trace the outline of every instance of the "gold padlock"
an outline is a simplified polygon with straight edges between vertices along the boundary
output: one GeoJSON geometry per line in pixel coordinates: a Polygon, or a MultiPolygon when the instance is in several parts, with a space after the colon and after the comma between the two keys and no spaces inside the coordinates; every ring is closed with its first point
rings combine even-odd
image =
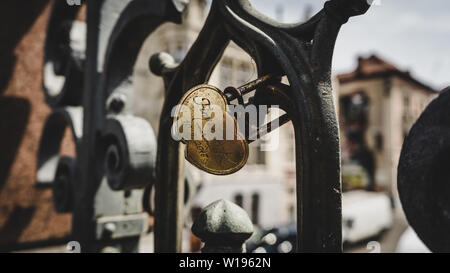
{"type": "Polygon", "coordinates": [[[290,121],[287,114],[282,115],[275,120],[260,127],[250,135],[243,136],[240,129],[244,129],[246,133],[248,128],[238,128],[237,122],[236,118],[229,113],[229,103],[237,98],[239,104],[244,105],[242,96],[262,86],[266,86],[272,82],[280,79],[271,75],[267,75],[262,77],[237,88],[231,87],[227,87],[224,92],[213,86],[205,84],[197,86],[187,91],[176,108],[174,122],[175,128],[179,129],[186,127],[189,132],[183,132],[184,129],[179,131],[185,135],[179,139],[186,145],[185,158],[196,167],[209,173],[219,175],[225,175],[233,173],[242,168],[247,162],[249,151],[248,145],[256,139],[254,137],[259,138],[290,121]],[[218,120],[221,125],[217,128],[219,139],[212,138],[208,139],[204,137],[203,130],[207,124],[211,122],[216,125],[218,120]],[[227,128],[228,124],[233,124],[231,139],[228,134],[231,128],[227,128]],[[221,113],[218,115],[212,115],[216,112],[221,113]],[[271,126],[274,121],[275,126],[271,126]],[[184,109],[188,111],[181,111],[184,109]]]}
{"type": "Polygon", "coordinates": [[[174,125],[183,133],[183,128],[189,128],[189,134],[185,134],[180,140],[186,144],[185,157],[189,162],[200,169],[212,174],[219,175],[225,175],[233,173],[237,171],[243,167],[247,161],[249,152],[248,144],[237,128],[237,120],[228,113],[228,101],[221,91],[216,87],[205,84],[190,89],[182,98],[175,111],[174,125]],[[203,130],[208,123],[212,124],[216,124],[221,121],[221,128],[212,128],[212,131],[223,129],[219,133],[222,137],[218,139],[207,139],[203,134],[203,130]],[[232,139],[227,139],[226,134],[224,130],[230,122],[233,124],[233,135],[232,139]],[[221,117],[216,114],[221,112],[221,117]]]}

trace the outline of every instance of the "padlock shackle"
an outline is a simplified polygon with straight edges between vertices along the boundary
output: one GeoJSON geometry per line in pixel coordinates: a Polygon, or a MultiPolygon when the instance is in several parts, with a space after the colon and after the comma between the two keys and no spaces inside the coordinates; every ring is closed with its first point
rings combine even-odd
{"type": "Polygon", "coordinates": [[[288,114],[284,114],[268,123],[257,129],[255,133],[254,133],[248,138],[247,143],[250,144],[255,141],[263,137],[273,131],[279,128],[290,121],[292,121],[291,120],[288,114]],[[275,127],[272,127],[272,125],[275,121],[275,127]]]}
{"type": "Polygon", "coordinates": [[[249,93],[254,90],[258,88],[266,85],[275,81],[279,80],[280,78],[279,76],[275,76],[271,74],[268,74],[250,82],[243,85],[237,88],[231,87],[232,86],[225,88],[224,93],[226,96],[229,103],[235,99],[238,99],[238,104],[243,104],[243,100],[242,96],[249,93]]]}
{"type": "MultiPolygon", "coordinates": [[[[279,96],[284,97],[286,94],[286,85],[276,84],[276,81],[280,81],[280,77],[269,74],[255,80],[241,86],[237,88],[231,86],[226,88],[223,92],[228,102],[229,103],[235,99],[238,99],[238,104],[245,105],[244,101],[242,96],[258,88],[262,87],[266,87],[270,89],[271,93],[276,94],[279,96]]],[[[291,120],[288,114],[284,114],[279,117],[264,125],[251,132],[247,123],[246,124],[245,129],[247,133],[245,135],[246,140],[249,144],[275,130],[287,123],[291,120]],[[279,122],[275,123],[275,127],[271,127],[274,122],[279,122]]]]}

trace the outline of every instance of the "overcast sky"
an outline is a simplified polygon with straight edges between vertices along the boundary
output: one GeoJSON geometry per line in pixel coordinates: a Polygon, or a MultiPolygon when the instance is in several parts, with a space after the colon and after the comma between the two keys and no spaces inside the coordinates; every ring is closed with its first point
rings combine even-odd
{"type": "MultiPolygon", "coordinates": [[[[413,76],[438,89],[442,89],[450,84],[450,0],[376,0],[381,4],[373,7],[364,15],[352,18],[342,29],[337,41],[333,64],[335,73],[349,72],[354,69],[356,62],[356,57],[360,55],[365,56],[375,53],[405,70],[410,70],[413,76]]],[[[261,12],[273,18],[277,18],[277,8],[283,7],[283,17],[282,21],[286,23],[297,22],[303,18],[307,5],[311,5],[314,13],[322,8],[325,0],[251,0],[252,5],[261,12]]]]}

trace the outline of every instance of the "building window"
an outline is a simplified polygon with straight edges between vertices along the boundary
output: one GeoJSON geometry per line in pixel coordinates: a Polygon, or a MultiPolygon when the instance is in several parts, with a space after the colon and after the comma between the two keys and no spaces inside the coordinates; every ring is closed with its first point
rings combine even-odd
{"type": "Polygon", "coordinates": [[[287,143],[286,148],[287,146],[287,157],[288,161],[293,162],[295,162],[296,157],[295,150],[295,133],[293,128],[289,128],[287,143]]]}
{"type": "Polygon", "coordinates": [[[234,203],[242,208],[243,206],[243,195],[239,193],[240,194],[236,194],[234,197],[234,203]]]}
{"type": "Polygon", "coordinates": [[[237,72],[237,81],[236,85],[239,86],[243,85],[248,82],[251,81],[251,70],[249,65],[243,63],[238,67],[237,72]]]}
{"type": "Polygon", "coordinates": [[[266,163],[266,155],[265,151],[262,150],[261,143],[259,143],[263,140],[259,140],[255,145],[250,146],[249,149],[249,157],[247,163],[247,164],[252,165],[265,165],[266,163]]]}
{"type": "Polygon", "coordinates": [[[288,189],[288,193],[291,195],[295,195],[295,187],[289,187],[288,189]]]}
{"type": "Polygon", "coordinates": [[[226,60],[223,60],[220,66],[220,84],[222,88],[224,88],[228,86],[233,85],[232,78],[232,61],[230,60],[224,59],[226,60]]]}
{"type": "Polygon", "coordinates": [[[408,109],[410,104],[410,99],[408,95],[404,95],[403,100],[404,105],[406,109],[408,109]]]}
{"type": "Polygon", "coordinates": [[[295,205],[290,205],[289,208],[289,218],[292,222],[293,221],[296,219],[296,210],[294,206],[295,205]]]}
{"type": "Polygon", "coordinates": [[[254,225],[258,225],[259,223],[259,217],[258,219],[259,213],[259,202],[260,197],[258,193],[254,193],[252,196],[251,209],[251,215],[252,221],[254,225]]]}
{"type": "Polygon", "coordinates": [[[261,144],[260,143],[257,147],[256,152],[256,164],[263,165],[267,164],[266,163],[266,156],[265,151],[262,150],[261,144]]]}
{"type": "Polygon", "coordinates": [[[375,136],[375,149],[379,152],[381,152],[383,149],[383,137],[381,133],[377,133],[375,136]]]}

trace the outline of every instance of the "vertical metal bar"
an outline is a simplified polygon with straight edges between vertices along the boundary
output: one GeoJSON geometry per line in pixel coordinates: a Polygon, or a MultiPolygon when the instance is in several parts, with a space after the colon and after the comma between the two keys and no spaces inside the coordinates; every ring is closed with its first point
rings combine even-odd
{"type": "Polygon", "coordinates": [[[297,197],[301,198],[303,213],[303,244],[300,248],[305,252],[342,252],[342,215],[340,161],[340,155],[339,132],[336,109],[334,102],[331,81],[331,63],[336,40],[343,21],[339,21],[327,13],[317,26],[312,49],[312,67],[315,84],[313,91],[315,95],[311,97],[310,103],[312,108],[311,132],[308,137],[312,147],[310,158],[310,179],[303,183],[303,192],[297,197]]]}
{"type": "Polygon", "coordinates": [[[167,121],[161,124],[158,139],[158,145],[157,180],[155,184],[155,239],[155,252],[161,253],[174,252],[181,252],[182,236],[184,189],[184,174],[183,170],[184,164],[183,150],[184,146],[173,140],[170,134],[170,129],[171,123],[167,121]]]}
{"type": "Polygon", "coordinates": [[[82,148],[79,157],[81,178],[75,190],[75,204],[72,227],[74,239],[80,242],[82,252],[94,252],[95,230],[95,226],[93,221],[94,207],[94,199],[96,188],[100,182],[97,173],[96,149],[97,135],[96,131],[100,114],[98,105],[101,100],[97,91],[99,76],[97,69],[98,44],[98,29],[100,18],[100,12],[104,0],[90,1],[87,5],[87,44],[85,76],[85,84],[83,94],[83,102],[84,112],[82,148]]]}
{"type": "Polygon", "coordinates": [[[194,86],[205,82],[211,73],[214,66],[218,61],[229,41],[223,31],[213,5],[203,29],[197,40],[190,49],[186,57],[177,69],[167,88],[167,95],[161,116],[158,140],[157,175],[157,180],[155,184],[155,252],[181,252],[181,248],[184,199],[184,145],[180,145],[171,137],[171,128],[173,120],[171,116],[172,107],[176,105],[184,92],[194,86]]]}

